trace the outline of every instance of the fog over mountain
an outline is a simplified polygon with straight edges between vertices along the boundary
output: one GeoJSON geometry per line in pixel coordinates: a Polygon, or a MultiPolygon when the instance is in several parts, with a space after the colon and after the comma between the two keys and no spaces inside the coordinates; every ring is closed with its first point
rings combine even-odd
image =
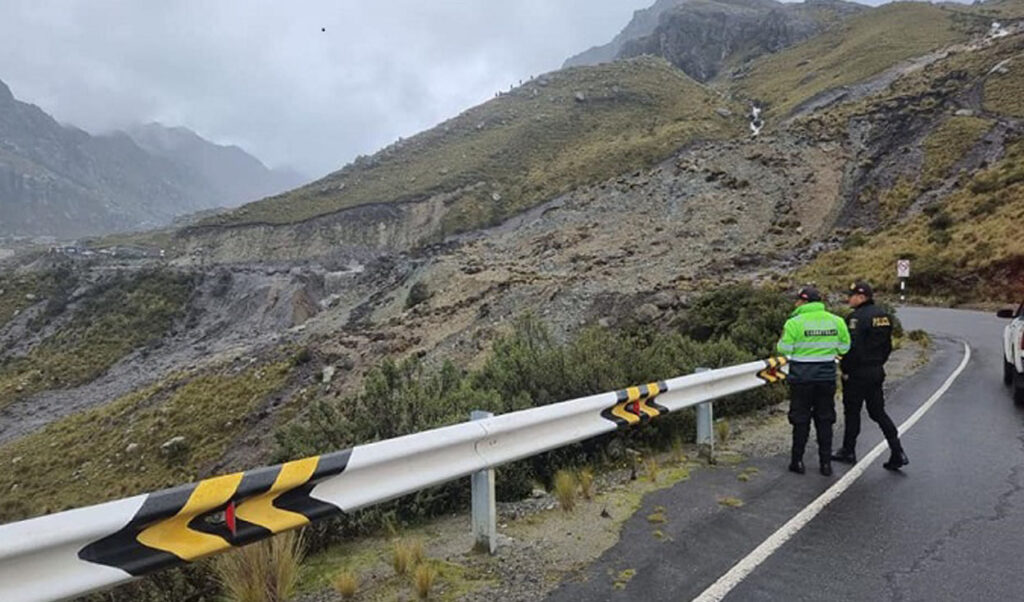
{"type": "Polygon", "coordinates": [[[636,9],[644,8],[651,0],[526,0],[514,2],[440,0],[426,4],[412,0],[355,3],[315,0],[298,4],[257,1],[141,3],[130,0],[75,1],[5,0],[0,6],[0,76],[20,99],[36,104],[60,121],[98,134],[154,121],[170,126],[184,126],[217,143],[239,145],[272,167],[291,166],[314,177],[337,169],[359,154],[368,154],[402,136],[412,135],[487,99],[521,79],[558,68],[566,57],[612,38],[636,9]]]}

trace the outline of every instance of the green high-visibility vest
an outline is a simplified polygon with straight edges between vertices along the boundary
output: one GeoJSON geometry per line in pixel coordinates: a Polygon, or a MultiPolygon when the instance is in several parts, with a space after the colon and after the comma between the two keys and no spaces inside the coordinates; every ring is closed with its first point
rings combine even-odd
{"type": "Polygon", "coordinates": [[[777,350],[790,358],[792,364],[790,368],[790,378],[792,382],[834,380],[836,372],[834,360],[850,351],[850,335],[844,319],[825,310],[823,302],[811,302],[798,307],[787,321],[782,336],[777,345],[777,350]]]}

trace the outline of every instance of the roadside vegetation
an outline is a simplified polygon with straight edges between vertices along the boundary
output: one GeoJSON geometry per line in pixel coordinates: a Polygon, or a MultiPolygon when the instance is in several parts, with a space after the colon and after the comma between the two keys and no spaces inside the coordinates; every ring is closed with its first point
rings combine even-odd
{"type": "MultiPolygon", "coordinates": [[[[449,363],[432,369],[415,358],[385,362],[368,372],[361,392],[347,397],[319,399],[303,417],[277,431],[280,460],[307,456],[464,421],[473,409],[503,413],[613,390],[693,372],[699,366],[714,368],[768,357],[792,304],[778,292],[736,285],[698,298],[668,331],[641,328],[618,331],[595,327],[585,329],[565,344],[557,343],[542,322],[528,315],[518,320],[511,332],[495,341],[482,367],[466,372],[449,363]]],[[[656,420],[642,428],[621,431],[499,468],[497,480],[499,498],[508,500],[524,498],[538,482],[567,491],[576,489],[575,467],[628,460],[622,449],[668,449],[675,440],[693,438],[692,415],[682,411],[656,420]],[[556,472],[565,469],[560,486],[556,483],[556,472]]],[[[469,500],[465,487],[457,484],[430,489],[338,519],[346,532],[360,532],[378,529],[385,523],[413,521],[463,508],[469,500]]],[[[723,416],[744,412],[780,401],[785,392],[777,387],[765,387],[716,403],[716,414],[723,416]]],[[[324,527],[324,532],[336,532],[338,527],[324,527]]]]}
{"type": "Polygon", "coordinates": [[[570,69],[538,77],[429,130],[398,142],[369,157],[361,157],[343,169],[305,187],[205,220],[204,225],[233,225],[251,223],[294,223],[355,206],[421,200],[437,194],[455,193],[448,202],[447,231],[463,230],[491,223],[575,188],[655,163],[691,140],[729,137],[743,131],[743,119],[728,120],[715,114],[716,107],[736,108],[661,59],[646,57],[622,62],[570,69]]]}

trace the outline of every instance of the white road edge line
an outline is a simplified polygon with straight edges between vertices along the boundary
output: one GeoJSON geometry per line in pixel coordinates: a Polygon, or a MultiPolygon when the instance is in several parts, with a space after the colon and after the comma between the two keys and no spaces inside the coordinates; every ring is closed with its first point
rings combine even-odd
{"type": "MultiPolygon", "coordinates": [[[[761,564],[805,526],[829,504],[847,490],[887,448],[887,443],[883,440],[867,454],[839,480],[781,527],[697,597],[692,602],[719,602],[761,564]]],[[[911,428],[948,390],[967,366],[971,358],[971,347],[964,342],[964,356],[960,364],[933,395],[912,414],[898,429],[901,435],[911,428]]]]}

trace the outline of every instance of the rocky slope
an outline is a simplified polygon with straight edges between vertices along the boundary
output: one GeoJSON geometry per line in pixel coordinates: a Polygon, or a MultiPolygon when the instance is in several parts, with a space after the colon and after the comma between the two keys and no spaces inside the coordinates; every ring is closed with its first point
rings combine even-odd
{"type": "Polygon", "coordinates": [[[8,87],[0,81],[0,236],[50,236],[69,238],[164,225],[184,214],[251,201],[299,182],[273,173],[239,149],[216,146],[189,132],[167,130],[154,126],[134,130],[135,139],[124,133],[97,136],[60,124],[36,106],[16,100],[8,87]]]}

